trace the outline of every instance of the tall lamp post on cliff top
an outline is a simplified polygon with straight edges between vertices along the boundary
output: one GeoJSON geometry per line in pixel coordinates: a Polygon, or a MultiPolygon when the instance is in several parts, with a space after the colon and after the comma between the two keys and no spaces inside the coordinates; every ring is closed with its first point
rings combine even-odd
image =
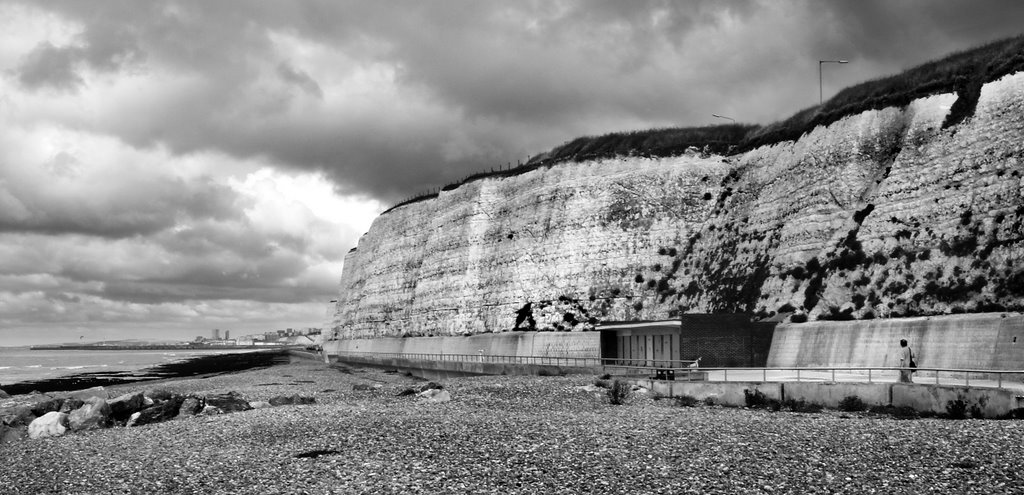
{"type": "Polygon", "coordinates": [[[819,106],[823,103],[822,78],[822,65],[825,63],[829,63],[846,64],[849,62],[846,60],[819,60],[819,106]]]}

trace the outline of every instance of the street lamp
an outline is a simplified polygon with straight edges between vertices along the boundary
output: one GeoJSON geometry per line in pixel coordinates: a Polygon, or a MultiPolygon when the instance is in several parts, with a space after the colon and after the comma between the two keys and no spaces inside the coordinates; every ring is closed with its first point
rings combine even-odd
{"type": "Polygon", "coordinates": [[[819,60],[819,105],[823,104],[822,79],[822,64],[827,63],[847,64],[849,62],[846,60],[819,60]]]}
{"type": "Polygon", "coordinates": [[[713,117],[724,119],[727,119],[731,121],[735,122],[735,119],[729,117],[716,114],[712,114],[713,117]]]}

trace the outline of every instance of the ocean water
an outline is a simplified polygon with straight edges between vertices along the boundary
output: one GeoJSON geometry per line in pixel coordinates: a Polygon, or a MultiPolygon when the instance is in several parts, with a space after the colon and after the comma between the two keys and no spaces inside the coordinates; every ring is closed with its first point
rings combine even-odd
{"type": "Polygon", "coordinates": [[[250,352],[245,350],[154,350],[150,351],[132,350],[111,351],[95,350],[31,350],[26,347],[0,347],[0,384],[7,384],[45,380],[86,373],[107,373],[130,372],[170,363],[208,355],[250,352]]]}

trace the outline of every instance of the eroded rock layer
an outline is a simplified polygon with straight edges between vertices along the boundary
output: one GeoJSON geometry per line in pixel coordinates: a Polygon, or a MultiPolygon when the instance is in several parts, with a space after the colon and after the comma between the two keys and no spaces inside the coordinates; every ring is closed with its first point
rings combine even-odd
{"type": "Polygon", "coordinates": [[[553,165],[510,177],[476,180],[429,200],[403,206],[381,215],[345,261],[333,328],[343,338],[408,335],[447,335],[521,329],[583,330],[600,321],[665,318],[683,312],[743,312],[763,317],[790,312],[792,319],[862,319],[968,312],[1024,310],[1024,72],[984,84],[973,116],[945,130],[941,125],[958,96],[946,93],[916,100],[905,107],[874,110],[851,116],[792,140],[729,157],[694,154],[659,160],[635,157],[553,165]]]}

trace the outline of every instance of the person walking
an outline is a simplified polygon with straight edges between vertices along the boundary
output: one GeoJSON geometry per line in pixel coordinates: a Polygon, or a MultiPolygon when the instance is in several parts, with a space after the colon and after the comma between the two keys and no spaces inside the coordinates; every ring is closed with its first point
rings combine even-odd
{"type": "Polygon", "coordinates": [[[913,355],[912,351],[909,347],[906,339],[900,339],[899,362],[900,372],[899,382],[906,383],[912,383],[912,376],[913,370],[910,369],[913,362],[913,355]]]}

